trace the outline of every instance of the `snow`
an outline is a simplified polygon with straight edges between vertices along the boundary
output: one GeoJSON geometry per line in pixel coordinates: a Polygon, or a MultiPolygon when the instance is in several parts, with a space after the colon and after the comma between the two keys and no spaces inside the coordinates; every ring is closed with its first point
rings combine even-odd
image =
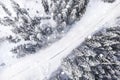
{"type": "Polygon", "coordinates": [[[15,45],[9,43],[5,41],[1,44],[2,47],[0,49],[0,56],[1,54],[0,59],[0,64],[2,61],[6,64],[4,65],[10,65],[10,63],[16,62],[16,59],[12,59],[14,58],[10,56],[15,56],[10,52],[10,48],[15,45]],[[9,45],[8,46],[8,44],[9,44],[9,45]],[[6,47],[6,45],[7,45],[7,46],[6,47]]]}
{"type": "Polygon", "coordinates": [[[28,12],[30,13],[30,16],[34,17],[35,15],[38,16],[38,15],[41,16],[47,15],[45,13],[42,5],[39,4],[41,4],[41,0],[40,1],[34,0],[25,0],[25,3],[28,3],[26,4],[24,4],[24,6],[27,10],[29,8],[28,12]],[[36,11],[39,11],[39,13],[36,13],[36,11]]]}
{"type": "Polygon", "coordinates": [[[91,0],[87,9],[86,13],[80,21],[73,25],[73,27],[63,38],[52,45],[46,49],[42,50],[36,54],[25,57],[18,60],[19,61],[6,68],[1,72],[0,73],[0,80],[42,80],[45,78],[49,77],[52,73],[53,72],[60,66],[61,60],[65,57],[75,48],[88,36],[90,36],[90,34],[92,34],[97,30],[98,30],[103,27],[102,25],[113,20],[117,17],[119,16],[120,12],[120,1],[118,0],[116,0],[116,2],[112,4],[104,3],[100,1],[96,0],[91,0]]]}
{"type": "Polygon", "coordinates": [[[10,25],[9,27],[7,26],[0,25],[0,35],[1,33],[0,38],[2,38],[10,35],[14,35],[12,36],[16,35],[11,31],[12,27],[10,25]]]}

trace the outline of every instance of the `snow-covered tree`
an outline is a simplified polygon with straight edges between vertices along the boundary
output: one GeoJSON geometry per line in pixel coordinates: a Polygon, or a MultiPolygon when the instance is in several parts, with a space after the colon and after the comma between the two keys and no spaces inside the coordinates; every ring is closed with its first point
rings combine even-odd
{"type": "Polygon", "coordinates": [[[69,25],[70,24],[74,23],[77,17],[76,18],[76,13],[77,13],[76,9],[73,9],[71,12],[70,16],[68,20],[69,25]]]}
{"type": "Polygon", "coordinates": [[[49,8],[48,1],[46,0],[42,0],[42,2],[45,12],[48,13],[49,12],[49,8]]]}
{"type": "Polygon", "coordinates": [[[66,27],[67,26],[65,21],[63,22],[60,24],[59,24],[57,28],[58,32],[60,32],[64,31],[64,30],[66,27]]]}
{"type": "Polygon", "coordinates": [[[59,24],[60,22],[60,20],[62,24],[62,21],[66,21],[67,25],[68,24],[70,23],[70,24],[74,23],[74,21],[78,20],[78,17],[79,19],[82,15],[80,14],[83,14],[85,10],[86,6],[88,2],[88,0],[67,0],[63,1],[59,0],[55,1],[56,0],[52,0],[50,8],[51,8],[51,11],[50,11],[53,15],[54,18],[53,18],[56,22],[56,19],[59,24]],[[57,16],[60,16],[61,13],[62,15],[61,14],[62,20],[60,19],[61,18],[57,16]],[[69,20],[72,19],[71,21],[69,20]],[[77,19],[76,17],[77,15],[77,19]]]}
{"type": "Polygon", "coordinates": [[[101,0],[105,2],[112,3],[116,1],[117,0],[101,0]]]}

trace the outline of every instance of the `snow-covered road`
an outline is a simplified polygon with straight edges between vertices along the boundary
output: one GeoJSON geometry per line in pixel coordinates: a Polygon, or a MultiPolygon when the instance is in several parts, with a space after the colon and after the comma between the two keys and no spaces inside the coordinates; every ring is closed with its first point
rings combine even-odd
{"type": "Polygon", "coordinates": [[[40,51],[39,53],[22,58],[16,64],[12,65],[7,68],[2,72],[0,74],[0,80],[42,80],[46,77],[49,77],[53,71],[54,71],[60,66],[61,60],[62,59],[66,56],[75,48],[88,36],[97,30],[103,27],[102,25],[116,18],[120,13],[120,1],[118,0],[115,3],[111,4],[104,3],[100,1],[96,0],[91,0],[91,1],[88,6],[86,13],[80,21],[73,25],[73,28],[60,40],[55,43],[51,46],[46,49],[40,51]]]}

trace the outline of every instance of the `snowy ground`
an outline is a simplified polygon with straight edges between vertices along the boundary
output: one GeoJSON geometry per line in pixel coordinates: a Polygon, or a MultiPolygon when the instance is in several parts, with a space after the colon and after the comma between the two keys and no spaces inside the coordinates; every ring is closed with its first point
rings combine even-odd
{"type": "MultiPolygon", "coordinates": [[[[39,54],[36,54],[25,57],[20,59],[16,61],[13,61],[14,63],[3,69],[0,73],[0,80],[41,80],[45,78],[45,77],[49,77],[51,74],[53,72],[58,68],[61,62],[62,58],[63,58],[66,56],[75,48],[87,37],[90,37],[91,34],[97,30],[105,26],[102,25],[108,22],[109,22],[119,16],[120,12],[120,1],[118,0],[116,0],[116,2],[112,4],[104,3],[100,1],[96,0],[91,0],[88,6],[86,13],[80,21],[73,25],[74,26],[62,39],[55,43],[51,46],[46,49],[40,51],[39,54]]],[[[6,49],[6,45],[5,48],[4,48],[1,50],[0,51],[2,51],[0,54],[4,52],[3,51],[6,51],[3,53],[7,53],[6,49]]],[[[7,45],[9,44],[4,43],[7,45]]],[[[7,59],[6,57],[5,59],[7,59]]],[[[12,64],[12,61],[11,62],[12,64]]]]}

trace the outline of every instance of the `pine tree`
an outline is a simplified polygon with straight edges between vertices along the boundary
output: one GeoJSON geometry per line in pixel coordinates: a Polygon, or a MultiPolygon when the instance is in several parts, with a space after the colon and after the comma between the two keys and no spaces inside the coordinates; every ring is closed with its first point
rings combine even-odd
{"type": "Polygon", "coordinates": [[[42,0],[42,2],[45,12],[48,13],[49,12],[49,8],[48,1],[46,0],[42,0]]]}
{"type": "Polygon", "coordinates": [[[116,1],[117,0],[101,0],[105,2],[112,3],[116,1]]]}

